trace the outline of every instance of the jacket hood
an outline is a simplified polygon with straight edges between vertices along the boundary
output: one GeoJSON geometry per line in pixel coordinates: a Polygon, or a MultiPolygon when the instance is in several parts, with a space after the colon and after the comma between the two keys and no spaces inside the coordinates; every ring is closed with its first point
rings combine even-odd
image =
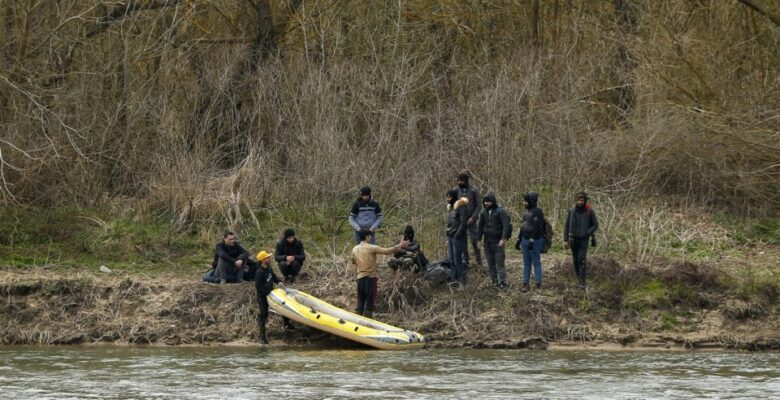
{"type": "Polygon", "coordinates": [[[577,199],[581,197],[584,199],[585,204],[587,204],[589,200],[589,197],[587,193],[583,191],[581,192],[580,192],[575,195],[575,199],[577,199]]]}
{"type": "Polygon", "coordinates": [[[414,240],[415,233],[413,228],[411,225],[407,225],[404,230],[403,235],[404,238],[408,240],[414,240]]]}
{"type": "Polygon", "coordinates": [[[539,195],[535,192],[528,192],[524,194],[524,200],[529,204],[525,207],[529,209],[537,207],[538,199],[539,195]]]}
{"type": "Polygon", "coordinates": [[[452,205],[448,204],[447,207],[448,210],[456,210],[461,207],[465,207],[469,202],[469,199],[465,197],[461,197],[452,205]]]}
{"type": "Polygon", "coordinates": [[[495,196],[494,193],[490,192],[489,192],[483,197],[483,201],[487,201],[486,200],[491,202],[495,205],[497,205],[497,201],[495,196]]]}

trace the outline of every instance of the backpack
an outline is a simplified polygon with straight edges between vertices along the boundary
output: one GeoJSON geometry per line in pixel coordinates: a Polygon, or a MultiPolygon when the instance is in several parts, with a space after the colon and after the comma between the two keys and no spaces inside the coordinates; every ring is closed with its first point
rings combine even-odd
{"type": "Polygon", "coordinates": [[[546,226],[544,237],[544,244],[541,250],[541,253],[547,253],[551,246],[554,237],[554,233],[553,228],[549,221],[545,217],[545,228],[546,226]]]}

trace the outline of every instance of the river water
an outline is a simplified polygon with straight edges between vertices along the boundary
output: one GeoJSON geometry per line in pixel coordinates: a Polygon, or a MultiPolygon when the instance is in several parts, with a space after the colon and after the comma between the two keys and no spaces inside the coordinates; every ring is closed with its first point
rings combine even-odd
{"type": "Polygon", "coordinates": [[[391,352],[368,350],[342,350],[266,347],[0,347],[0,399],[159,399],[166,398],[223,399],[301,398],[306,399],[377,398],[448,399],[567,398],[571,399],[702,398],[780,398],[780,353],[694,352],[605,352],[501,350],[430,350],[391,352]]]}

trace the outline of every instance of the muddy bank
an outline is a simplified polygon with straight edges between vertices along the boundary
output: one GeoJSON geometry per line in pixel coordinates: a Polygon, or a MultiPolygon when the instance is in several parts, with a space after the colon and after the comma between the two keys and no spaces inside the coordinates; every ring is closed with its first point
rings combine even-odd
{"type": "MultiPolygon", "coordinates": [[[[550,262],[543,289],[521,294],[517,285],[506,291],[492,289],[485,271],[472,271],[469,287],[463,291],[431,286],[414,275],[395,274],[385,269],[380,277],[377,319],[426,334],[432,348],[467,347],[471,348],[590,349],[711,349],[780,350],[780,324],[777,317],[778,292],[775,284],[753,287],[747,292],[729,280],[729,274],[717,267],[674,262],[648,267],[628,267],[611,260],[595,260],[591,288],[586,293],[576,288],[568,273],[570,265],[562,259],[550,262]]],[[[213,285],[175,276],[156,278],[85,272],[69,274],[46,271],[0,270],[0,343],[5,345],[28,344],[65,344],[206,345],[236,343],[257,344],[255,287],[251,284],[213,285]]],[[[350,273],[337,263],[310,268],[295,287],[349,310],[353,305],[354,288],[350,273]]],[[[280,319],[272,315],[269,321],[269,337],[276,345],[356,347],[339,338],[303,327],[294,332],[282,333],[280,319]]],[[[519,282],[518,271],[511,271],[510,280],[519,282]]]]}

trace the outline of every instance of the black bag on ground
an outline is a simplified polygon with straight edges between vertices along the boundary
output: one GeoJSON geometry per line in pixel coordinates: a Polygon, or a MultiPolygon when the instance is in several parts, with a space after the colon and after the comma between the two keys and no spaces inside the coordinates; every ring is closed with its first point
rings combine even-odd
{"type": "Polygon", "coordinates": [[[425,268],[424,279],[436,285],[442,285],[446,283],[450,280],[450,261],[447,259],[429,263],[426,269],[425,268]]]}

